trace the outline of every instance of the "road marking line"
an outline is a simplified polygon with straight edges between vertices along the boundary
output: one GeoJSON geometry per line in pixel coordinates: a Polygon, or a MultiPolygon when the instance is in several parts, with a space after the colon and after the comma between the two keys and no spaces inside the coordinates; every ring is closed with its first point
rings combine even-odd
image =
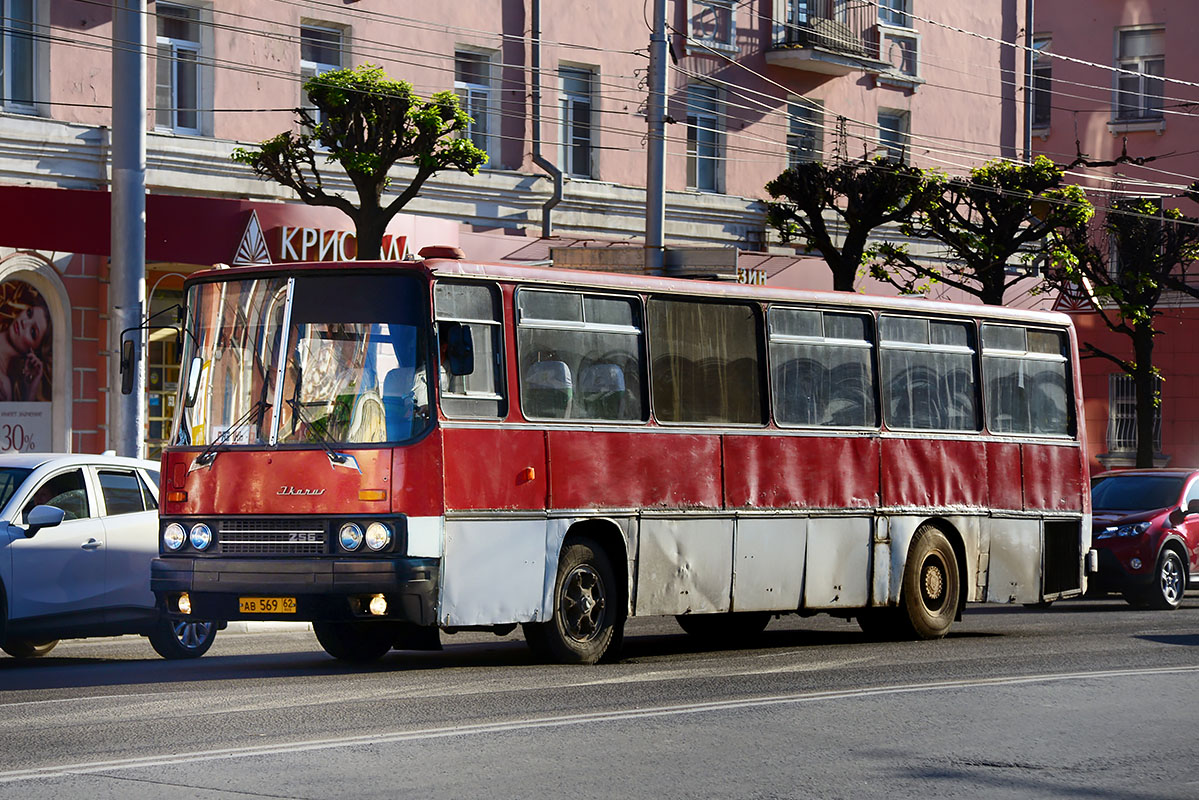
{"type": "Polygon", "coordinates": [[[741,699],[556,716],[454,727],[435,728],[247,747],[218,749],[191,753],[170,753],[144,757],[80,763],[0,772],[0,783],[4,783],[101,773],[107,771],[190,764],[208,761],[276,755],[333,749],[577,725],[588,723],[630,720],[823,701],[930,692],[951,689],[1005,686],[1125,677],[1137,677],[1199,672],[1197,666],[1187,666],[1014,676],[824,691],[741,699]]]}

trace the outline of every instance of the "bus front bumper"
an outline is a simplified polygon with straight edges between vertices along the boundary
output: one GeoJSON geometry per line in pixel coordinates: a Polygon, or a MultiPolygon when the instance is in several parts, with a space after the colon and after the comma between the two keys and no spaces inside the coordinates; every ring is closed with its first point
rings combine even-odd
{"type": "Polygon", "coordinates": [[[159,558],[151,561],[151,588],[160,606],[175,619],[328,621],[377,620],[411,622],[421,626],[436,625],[439,561],[432,558],[356,559],[337,558],[264,560],[209,558],[159,558]],[[381,594],[386,602],[386,612],[381,615],[370,612],[370,601],[381,594]],[[179,613],[179,599],[185,592],[190,605],[189,614],[179,613]],[[247,603],[249,599],[276,600],[271,603],[247,603]],[[250,607],[267,610],[246,611],[250,607]]]}

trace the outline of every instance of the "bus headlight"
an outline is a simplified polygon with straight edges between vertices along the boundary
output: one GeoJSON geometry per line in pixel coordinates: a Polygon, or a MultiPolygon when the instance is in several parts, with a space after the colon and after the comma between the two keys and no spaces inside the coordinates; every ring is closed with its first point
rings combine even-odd
{"type": "Polygon", "coordinates": [[[164,530],[162,536],[162,540],[165,547],[171,551],[177,551],[182,547],[187,537],[183,526],[178,523],[170,523],[164,530]]]}
{"type": "Polygon", "coordinates": [[[365,539],[367,547],[373,551],[379,551],[385,548],[390,544],[392,537],[392,533],[389,527],[383,523],[375,521],[369,524],[365,533],[365,539]]]}
{"type": "Polygon", "coordinates": [[[353,551],[358,549],[362,543],[364,537],[363,532],[360,526],[352,522],[348,522],[341,526],[339,538],[341,546],[345,551],[353,551]]]}
{"type": "Polygon", "coordinates": [[[212,541],[212,532],[209,526],[203,523],[198,523],[191,528],[190,535],[190,540],[191,544],[195,549],[203,551],[208,548],[212,541]]]}

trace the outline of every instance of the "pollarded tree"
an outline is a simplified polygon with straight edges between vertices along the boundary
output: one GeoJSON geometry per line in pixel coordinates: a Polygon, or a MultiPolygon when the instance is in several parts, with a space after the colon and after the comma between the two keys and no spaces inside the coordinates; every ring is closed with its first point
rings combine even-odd
{"type": "Polygon", "coordinates": [[[1080,347],[1083,357],[1101,357],[1112,362],[1132,378],[1135,387],[1137,444],[1136,467],[1154,466],[1154,413],[1160,402],[1157,384],[1159,373],[1153,363],[1154,339],[1159,332],[1155,327],[1155,318],[1166,312],[1161,302],[1165,293],[1176,288],[1177,276],[1182,266],[1199,259],[1199,219],[1184,216],[1178,209],[1161,209],[1155,200],[1138,198],[1116,201],[1101,230],[1071,229],[1062,238],[1068,252],[1051,273],[1051,280],[1060,287],[1083,286],[1109,330],[1129,337],[1133,358],[1124,358],[1088,342],[1080,347]]]}
{"type": "Polygon", "coordinates": [[[406,81],[388,79],[380,67],[366,63],[358,67],[321,73],[307,80],[303,87],[312,108],[296,108],[300,131],[287,131],[260,143],[257,149],[237,148],[232,159],[251,166],[257,174],[293,189],[307,205],[338,207],[354,221],[359,259],[379,259],[383,237],[390,220],[416,196],[426,181],[441,169],[454,168],[473,175],[488,157],[467,138],[458,136],[472,122],[452,91],[443,91],[423,101],[406,81]],[[322,165],[339,164],[358,192],[357,206],[341,193],[327,188],[322,165]],[[408,158],[416,166],[416,173],[405,188],[385,203],[383,194],[390,187],[390,168],[408,158]]]}
{"type": "Polygon", "coordinates": [[[1003,305],[1006,291],[1027,277],[1007,270],[1013,259],[1026,264],[1042,257],[1054,261],[1063,255],[1060,237],[1051,235],[1058,231],[1085,226],[1093,215],[1093,208],[1081,188],[1063,183],[1062,170],[1045,156],[1037,156],[1030,165],[998,160],[973,169],[968,178],[930,178],[935,196],[902,228],[906,234],[940,242],[947,248],[949,258],[942,266],[918,262],[901,246],[885,243],[876,248],[877,259],[871,266],[871,276],[909,292],[927,283],[942,283],[979,298],[984,304],[1003,305]]]}
{"type": "Polygon", "coordinates": [[[906,220],[931,198],[924,170],[891,160],[878,159],[832,165],[815,162],[800,163],[787,169],[764,187],[774,200],[767,203],[767,221],[778,231],[784,242],[802,238],[809,248],[819,251],[832,272],[835,290],[853,291],[855,279],[866,260],[869,234],[881,225],[906,220]],[[845,230],[841,244],[835,242],[825,212],[840,218],[845,230]]]}

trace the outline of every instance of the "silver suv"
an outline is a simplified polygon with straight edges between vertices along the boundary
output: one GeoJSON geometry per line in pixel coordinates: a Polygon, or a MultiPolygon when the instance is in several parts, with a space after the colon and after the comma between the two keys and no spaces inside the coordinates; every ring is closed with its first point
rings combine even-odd
{"type": "Polygon", "coordinates": [[[159,612],[149,583],[150,562],[158,553],[158,463],[106,455],[30,453],[0,455],[0,649],[17,658],[42,657],[62,639],[137,634],[147,636],[156,652],[168,659],[195,658],[209,650],[220,624],[213,622],[173,622],[159,612]]]}

